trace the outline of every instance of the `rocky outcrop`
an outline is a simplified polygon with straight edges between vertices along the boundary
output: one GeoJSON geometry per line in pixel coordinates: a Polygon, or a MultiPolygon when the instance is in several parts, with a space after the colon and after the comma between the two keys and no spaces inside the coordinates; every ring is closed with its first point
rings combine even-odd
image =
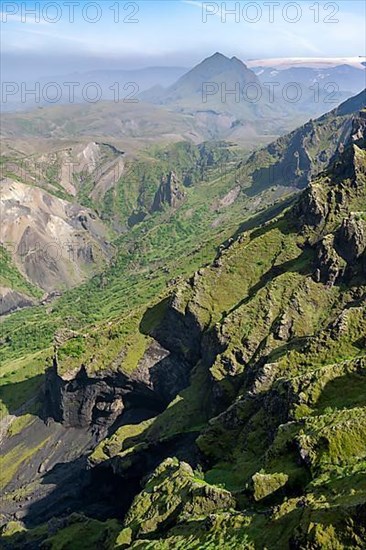
{"type": "Polygon", "coordinates": [[[154,341],[146,351],[134,372],[127,374],[120,370],[108,370],[101,372],[88,372],[83,364],[77,372],[61,373],[58,364],[57,351],[54,358],[53,366],[47,371],[45,389],[45,403],[46,415],[51,416],[57,421],[67,426],[82,428],[91,428],[103,435],[125,411],[142,410],[148,415],[153,416],[163,410],[179,391],[188,385],[191,366],[184,358],[175,353],[171,353],[154,341]]]}
{"type": "Polygon", "coordinates": [[[335,247],[339,254],[343,259],[352,264],[358,260],[366,250],[366,221],[359,219],[355,216],[350,218],[344,219],[341,226],[336,233],[335,238],[335,247]]]}
{"type": "Polygon", "coordinates": [[[316,244],[315,251],[315,265],[314,280],[331,286],[342,281],[351,280],[353,277],[366,274],[366,224],[363,220],[352,217],[343,220],[340,226],[335,232],[328,235],[323,238],[316,244]]]}
{"type": "Polygon", "coordinates": [[[21,309],[34,305],[35,301],[34,299],[20,292],[4,287],[0,287],[0,315],[3,315],[21,309]]]}
{"type": "Polygon", "coordinates": [[[312,227],[318,227],[323,221],[323,224],[329,212],[329,205],[326,196],[326,189],[319,185],[311,184],[304,192],[294,208],[294,218],[301,227],[307,226],[312,227]]]}
{"type": "Polygon", "coordinates": [[[182,519],[197,515],[208,514],[222,510],[228,510],[235,507],[235,501],[230,492],[218,487],[209,485],[202,480],[195,478],[195,474],[190,465],[172,458],[168,458],[160,465],[148,479],[143,490],[135,499],[126,517],[124,524],[126,537],[130,535],[130,540],[140,535],[145,535],[154,533],[182,519]]]}
{"type": "Polygon", "coordinates": [[[179,207],[182,203],[185,197],[185,193],[175,173],[171,171],[168,176],[163,178],[154,199],[153,205],[151,209],[152,212],[161,211],[166,205],[175,209],[179,207]]]}
{"type": "Polygon", "coordinates": [[[331,286],[340,280],[344,273],[345,267],[345,263],[337,253],[334,247],[334,236],[331,234],[320,241],[316,248],[316,259],[315,261],[316,267],[314,275],[314,280],[331,286]]]}

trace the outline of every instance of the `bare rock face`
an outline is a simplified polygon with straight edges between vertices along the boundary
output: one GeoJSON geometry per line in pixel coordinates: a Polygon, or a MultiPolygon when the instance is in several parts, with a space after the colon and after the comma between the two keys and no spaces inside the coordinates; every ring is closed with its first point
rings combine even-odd
{"type": "Polygon", "coordinates": [[[10,252],[15,263],[21,272],[33,283],[48,292],[69,288],[81,283],[90,275],[90,271],[97,271],[112,252],[106,240],[108,232],[93,211],[53,196],[40,188],[5,179],[1,182],[2,188],[0,204],[0,215],[1,219],[0,242],[10,252]]]}
{"type": "Polygon", "coordinates": [[[0,287],[0,316],[14,311],[34,305],[34,299],[20,292],[4,287],[0,287]]]}
{"type": "Polygon", "coordinates": [[[57,360],[55,359],[53,367],[47,371],[45,391],[45,401],[46,415],[50,416],[67,427],[84,428],[92,428],[100,434],[105,434],[107,430],[124,411],[124,398],[132,389],[127,377],[119,373],[107,374],[91,377],[83,366],[74,377],[69,379],[65,376],[59,374],[57,366],[57,360]]]}
{"type": "Polygon", "coordinates": [[[350,218],[344,219],[341,226],[336,234],[335,242],[335,246],[339,254],[349,263],[353,263],[359,259],[366,250],[366,222],[362,220],[358,220],[354,217],[350,218]]]}
{"type": "Polygon", "coordinates": [[[325,219],[329,212],[329,205],[326,199],[326,191],[321,186],[312,184],[308,187],[295,207],[294,212],[297,221],[301,226],[318,227],[325,219]]]}
{"type": "Polygon", "coordinates": [[[167,177],[163,179],[155,196],[151,212],[161,211],[165,204],[175,209],[179,207],[184,200],[185,194],[179,182],[177,177],[174,172],[170,172],[170,173],[167,177]]]}
{"type": "Polygon", "coordinates": [[[137,368],[132,373],[127,374],[120,370],[108,370],[89,373],[83,364],[78,372],[60,373],[56,351],[53,366],[47,371],[45,389],[45,414],[62,423],[67,427],[84,428],[90,428],[100,435],[105,435],[107,431],[125,411],[138,410],[150,411],[152,416],[161,412],[176,395],[182,389],[188,385],[191,366],[184,358],[165,349],[154,341],[146,351],[137,368]]]}
{"type": "Polygon", "coordinates": [[[314,274],[314,278],[317,282],[321,282],[330,286],[334,285],[341,277],[344,273],[345,263],[337,253],[334,247],[334,237],[331,233],[319,242],[316,249],[316,270],[314,274]]]}

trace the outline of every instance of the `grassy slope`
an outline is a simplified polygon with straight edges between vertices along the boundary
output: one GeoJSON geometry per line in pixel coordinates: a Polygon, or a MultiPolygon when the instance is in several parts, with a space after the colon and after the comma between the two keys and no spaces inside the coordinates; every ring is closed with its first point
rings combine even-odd
{"type": "Polygon", "coordinates": [[[19,292],[24,293],[29,296],[37,298],[42,295],[41,291],[24,278],[23,276],[13,264],[9,253],[0,245],[0,286],[6,287],[19,292]]]}
{"type": "MultiPolygon", "coordinates": [[[[330,286],[312,281],[314,255],[303,250],[309,232],[298,233],[296,224],[289,213],[260,229],[243,236],[221,255],[221,264],[206,267],[195,280],[194,287],[183,291],[182,300],[192,306],[206,328],[221,333],[228,344],[224,352],[218,354],[210,371],[217,385],[229,397],[230,407],[207,424],[207,367],[202,363],[195,368],[190,386],[157,418],[131,435],[124,429],[95,453],[99,460],[103,460],[103,451],[124,461],[124,456],[138,451],[140,445],[190,430],[201,430],[198,444],[206,459],[205,482],[228,489],[235,496],[237,511],[215,512],[196,512],[192,493],[179,496],[182,508],[190,505],[192,512],[187,516],[182,511],[176,516],[172,510],[176,507],[177,491],[166,492],[159,479],[136,497],[132,509],[138,514],[140,535],[132,530],[128,518],[118,540],[125,548],[211,548],[221,544],[225,548],[288,548],[291,540],[296,548],[362,548],[366,535],[362,518],[366,500],[366,433],[364,387],[366,368],[364,339],[366,332],[365,301],[354,297],[365,295],[364,283],[330,286]],[[172,527],[162,536],[158,521],[163,521],[165,510],[170,510],[172,527]],[[265,376],[261,371],[261,357],[270,366],[265,376]],[[288,335],[278,329],[291,326],[288,335]],[[248,387],[252,387],[252,398],[247,397],[248,387]],[[150,503],[150,492],[158,496],[150,503]]],[[[333,205],[328,220],[329,232],[338,227],[344,213],[358,205],[358,211],[365,208],[365,183],[361,176],[360,190],[348,194],[349,202],[340,209],[333,205]]],[[[357,152],[359,162],[365,166],[363,157],[357,152]]],[[[325,176],[323,186],[332,185],[325,176]]]]}
{"type": "MultiPolygon", "coordinates": [[[[45,316],[45,307],[37,307],[18,312],[3,320],[1,327],[3,338],[8,341],[0,348],[0,357],[6,363],[49,347],[55,331],[63,326],[84,332],[103,332],[103,327],[112,320],[115,324],[114,334],[119,336],[113,343],[116,351],[128,334],[135,333],[141,314],[140,306],[145,306],[166,292],[167,281],[189,275],[212,258],[218,245],[229,237],[237,228],[236,219],[249,218],[258,206],[254,205],[246,197],[227,208],[220,208],[217,197],[223,197],[234,186],[235,172],[229,163],[226,173],[205,168],[205,181],[200,181],[200,174],[193,174],[197,179],[195,185],[185,189],[187,199],[177,212],[168,208],[163,212],[150,215],[141,223],[131,228],[129,232],[120,236],[115,244],[119,251],[113,264],[102,276],[98,276],[79,288],[69,291],[61,298],[54,302],[45,316]]],[[[152,173],[155,189],[158,184],[157,174],[165,174],[168,167],[178,167],[177,172],[189,169],[189,157],[190,147],[184,145],[166,149],[156,148],[154,165],[158,162],[159,170],[153,169],[152,173]]],[[[131,352],[132,368],[143,351],[144,339],[132,336],[132,345],[138,348],[131,352]]],[[[135,206],[131,205],[126,211],[118,210],[123,224],[135,206]]],[[[276,199],[270,192],[263,196],[263,205],[276,199]]],[[[130,195],[135,203],[139,195],[130,188],[130,195]]],[[[93,346],[104,350],[105,341],[93,346]]],[[[142,171],[147,174],[146,162],[142,161],[142,171]]],[[[99,365],[105,363],[105,357],[101,355],[99,365]]],[[[75,359],[75,355],[69,358],[71,363],[75,359]]],[[[121,187],[127,181],[121,179],[121,187]]],[[[81,354],[75,353],[78,361],[81,354]]],[[[139,192],[145,193],[142,187],[139,192]]]]}
{"type": "MultiPolygon", "coordinates": [[[[216,359],[208,374],[205,365],[199,364],[193,374],[191,385],[152,423],[133,433],[134,443],[159,439],[190,430],[202,429],[199,445],[210,464],[204,476],[208,483],[226,487],[236,497],[238,512],[216,513],[209,523],[204,515],[185,517],[159,541],[135,541],[133,548],[166,548],[170,547],[209,548],[224,544],[228,548],[240,545],[244,548],[286,548],[291,537],[296,536],[300,548],[361,548],[364,532],[357,518],[358,507],[364,504],[366,496],[365,476],[366,464],[364,405],[360,391],[363,387],[365,347],[362,343],[366,331],[364,303],[354,304],[354,289],[315,283],[311,278],[314,253],[303,249],[308,235],[299,235],[290,217],[286,214],[264,227],[241,236],[221,257],[221,264],[206,267],[195,281],[194,288],[183,294],[208,330],[217,331],[228,338],[229,346],[216,359]],[[226,396],[238,395],[229,411],[207,424],[205,395],[211,375],[226,396]],[[247,372],[257,375],[261,358],[274,365],[275,379],[258,379],[258,395],[253,401],[245,398],[248,382],[247,372]],[[348,313],[345,327],[338,337],[331,336],[334,325],[346,309],[348,313]],[[290,319],[291,335],[283,337],[277,329],[290,319]],[[279,409],[289,407],[288,417],[284,423],[279,409]],[[343,381],[348,395],[338,396],[343,381]],[[304,535],[314,546],[301,545],[304,535]],[[292,400],[291,394],[301,398],[292,400]]],[[[352,198],[347,207],[352,210],[364,211],[365,196],[352,198]]],[[[141,524],[151,516],[151,508],[142,501],[141,524]]],[[[124,451],[123,442],[126,435],[123,431],[112,444],[124,451]]],[[[102,306],[104,314],[111,313],[109,298],[102,306]]],[[[336,217],[330,217],[329,231],[337,227],[336,217]]],[[[170,505],[164,498],[157,500],[157,507],[170,505]]],[[[119,542],[131,546],[122,531],[119,542]]],[[[59,531],[60,543],[65,531],[59,531]]],[[[163,233],[162,241],[170,234],[163,233]]],[[[110,541],[106,548],[114,547],[110,541]]]]}
{"type": "MultiPolygon", "coordinates": [[[[216,358],[210,373],[227,394],[239,388],[226,421],[226,413],[207,423],[205,394],[208,390],[207,368],[202,363],[195,368],[190,386],[158,417],[138,426],[123,427],[95,451],[92,460],[98,463],[112,456],[125,457],[139,449],[139,445],[191,430],[202,431],[198,443],[209,464],[203,476],[211,496],[218,486],[230,491],[236,500],[236,511],[214,509],[207,521],[207,504],[181,488],[172,489],[164,476],[151,481],[134,502],[133,509],[140,519],[138,525],[148,534],[132,543],[134,528],[127,519],[122,531],[105,541],[103,548],[215,548],[288,548],[290,538],[297,536],[298,548],[362,548],[363,530],[357,519],[358,507],[366,501],[366,428],[363,392],[365,373],[365,348],[356,343],[366,334],[364,307],[353,306],[352,291],[337,286],[331,288],[311,280],[313,254],[300,251],[307,235],[299,236],[288,213],[258,230],[253,230],[243,235],[223,253],[221,266],[207,266],[184,299],[201,306],[195,311],[198,316],[210,311],[208,327],[216,328],[229,338],[229,347],[216,358]],[[276,380],[263,381],[254,400],[247,399],[247,369],[258,369],[261,356],[276,364],[276,380]],[[164,513],[169,515],[180,502],[192,512],[172,521],[173,525],[159,541],[159,523],[164,513]],[[345,307],[349,308],[348,321],[340,337],[330,337],[329,331],[345,307]],[[291,338],[280,339],[275,327],[284,316],[292,321],[291,338]],[[280,409],[289,406],[289,421],[283,422],[280,409]],[[230,361],[236,368],[229,377],[225,370],[230,361]],[[303,537],[312,542],[313,546],[302,545],[303,537]],[[239,349],[246,361],[238,360],[239,349]],[[307,458],[301,460],[300,450],[307,458]]],[[[64,549],[69,530],[62,529],[54,539],[64,549]]],[[[110,533],[109,524],[101,524],[100,530],[110,533]]],[[[94,541],[92,531],[89,544],[94,541]]]]}

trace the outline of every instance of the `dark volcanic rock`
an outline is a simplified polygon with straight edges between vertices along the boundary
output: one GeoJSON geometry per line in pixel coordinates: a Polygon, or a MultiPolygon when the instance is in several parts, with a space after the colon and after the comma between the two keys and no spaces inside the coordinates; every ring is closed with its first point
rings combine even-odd
{"type": "Polygon", "coordinates": [[[330,286],[336,283],[342,276],[344,272],[345,262],[339,256],[334,248],[334,239],[333,235],[329,235],[320,241],[316,249],[316,270],[313,278],[318,282],[330,285],[330,286]]]}
{"type": "Polygon", "coordinates": [[[173,208],[178,208],[184,199],[185,195],[177,178],[174,172],[170,172],[167,178],[163,178],[158,190],[155,196],[153,204],[151,211],[154,212],[159,211],[163,209],[164,205],[168,205],[173,208]]]}
{"type": "Polygon", "coordinates": [[[359,259],[366,249],[366,222],[362,220],[358,220],[353,217],[353,218],[344,219],[341,226],[336,234],[335,242],[335,246],[339,254],[349,263],[353,263],[359,259]]]}
{"type": "Polygon", "coordinates": [[[326,190],[321,188],[320,186],[311,185],[305,190],[297,204],[294,208],[294,216],[298,224],[304,226],[317,227],[323,222],[324,222],[329,212],[329,206],[328,202],[325,198],[326,194],[326,190]]]}
{"type": "Polygon", "coordinates": [[[154,341],[145,353],[138,366],[133,373],[127,374],[119,370],[89,373],[83,365],[77,373],[60,373],[56,353],[52,367],[47,371],[45,389],[45,414],[68,426],[79,428],[91,428],[100,435],[106,434],[107,430],[120,418],[124,411],[144,409],[150,411],[152,416],[162,411],[177,394],[182,389],[188,385],[190,371],[192,365],[182,357],[165,349],[154,341]]]}

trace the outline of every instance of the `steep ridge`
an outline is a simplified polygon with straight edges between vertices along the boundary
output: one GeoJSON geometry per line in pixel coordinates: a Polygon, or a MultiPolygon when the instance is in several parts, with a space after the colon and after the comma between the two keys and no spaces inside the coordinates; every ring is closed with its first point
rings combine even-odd
{"type": "MultiPolygon", "coordinates": [[[[365,424],[366,245],[365,236],[366,188],[366,118],[364,109],[350,116],[342,147],[337,146],[326,169],[311,181],[309,188],[302,193],[297,204],[261,226],[242,232],[221,248],[214,262],[200,269],[192,278],[178,284],[173,294],[144,313],[139,329],[153,346],[159,346],[176,359],[168,368],[173,377],[178,364],[185,364],[190,380],[166,395],[164,406],[173,399],[161,413],[157,409],[144,421],[121,426],[115,433],[101,442],[88,460],[97,481],[102,472],[121,482],[134,500],[128,512],[121,512],[122,524],[99,523],[81,516],[70,517],[55,533],[29,533],[36,539],[55,543],[67,534],[90,527],[104,534],[103,548],[177,547],[193,548],[223,545],[227,548],[314,548],[347,546],[361,549],[365,536],[366,491],[365,486],[366,429],[365,424]]],[[[105,428],[115,422],[114,412],[121,413],[119,387],[134,393],[133,380],[139,377],[134,371],[127,373],[129,380],[104,386],[109,372],[93,376],[93,362],[89,363],[89,373],[79,364],[78,374],[67,369],[67,356],[82,346],[80,336],[63,341],[56,354],[66,354],[64,369],[56,363],[47,391],[62,412],[65,424],[86,406],[86,425],[98,425],[102,416],[105,428]],[[77,396],[75,410],[72,399],[63,399],[68,390],[77,396]],[[52,392],[59,384],[61,391],[52,392]]],[[[149,350],[142,353],[140,368],[147,367],[149,388],[158,391],[159,384],[150,384],[157,357],[149,362],[149,350]]],[[[28,534],[10,536],[10,544],[24,545],[28,534]]],[[[122,355],[115,371],[124,371],[125,359],[122,355]]]]}
{"type": "MultiPolygon", "coordinates": [[[[141,452],[139,446],[143,441],[147,455],[157,441],[167,441],[211,417],[196,441],[204,471],[201,502],[196,502],[194,490],[182,491],[185,482],[180,473],[172,477],[170,462],[162,463],[135,499],[118,540],[127,547],[139,547],[143,541],[159,538],[162,544],[170,545],[223,543],[229,547],[246,543],[249,549],[258,543],[270,548],[296,548],[321,547],[323,539],[334,545],[350,544],[352,548],[362,548],[366,494],[364,489],[365,427],[364,417],[365,333],[366,247],[364,221],[366,206],[366,118],[364,111],[353,118],[351,134],[343,150],[326,172],[313,181],[296,206],[281,217],[248,235],[243,235],[219,256],[213,265],[203,269],[174,295],[161,321],[153,331],[154,337],[198,362],[192,374],[190,387],[154,422],[128,444],[129,462],[141,452]],[[336,277],[319,278],[318,272],[329,264],[319,252],[325,241],[343,264],[336,277]],[[224,494],[216,495],[216,484],[222,484],[236,500],[230,503],[224,494]],[[337,391],[342,383],[348,391],[342,395],[337,391]],[[148,499],[150,492],[160,494],[155,500],[148,499]]],[[[98,458],[122,477],[129,475],[124,433],[119,434],[107,454],[98,458]]]]}
{"type": "Polygon", "coordinates": [[[335,109],[315,120],[311,120],[303,126],[280,138],[266,147],[252,154],[250,158],[239,165],[237,178],[248,195],[253,195],[265,188],[277,185],[289,185],[295,188],[302,189],[307,186],[312,178],[327,167],[332,161],[338,150],[342,148],[349,138],[352,130],[352,118],[354,113],[363,109],[366,103],[366,89],[356,96],[346,101],[335,109]]]}

